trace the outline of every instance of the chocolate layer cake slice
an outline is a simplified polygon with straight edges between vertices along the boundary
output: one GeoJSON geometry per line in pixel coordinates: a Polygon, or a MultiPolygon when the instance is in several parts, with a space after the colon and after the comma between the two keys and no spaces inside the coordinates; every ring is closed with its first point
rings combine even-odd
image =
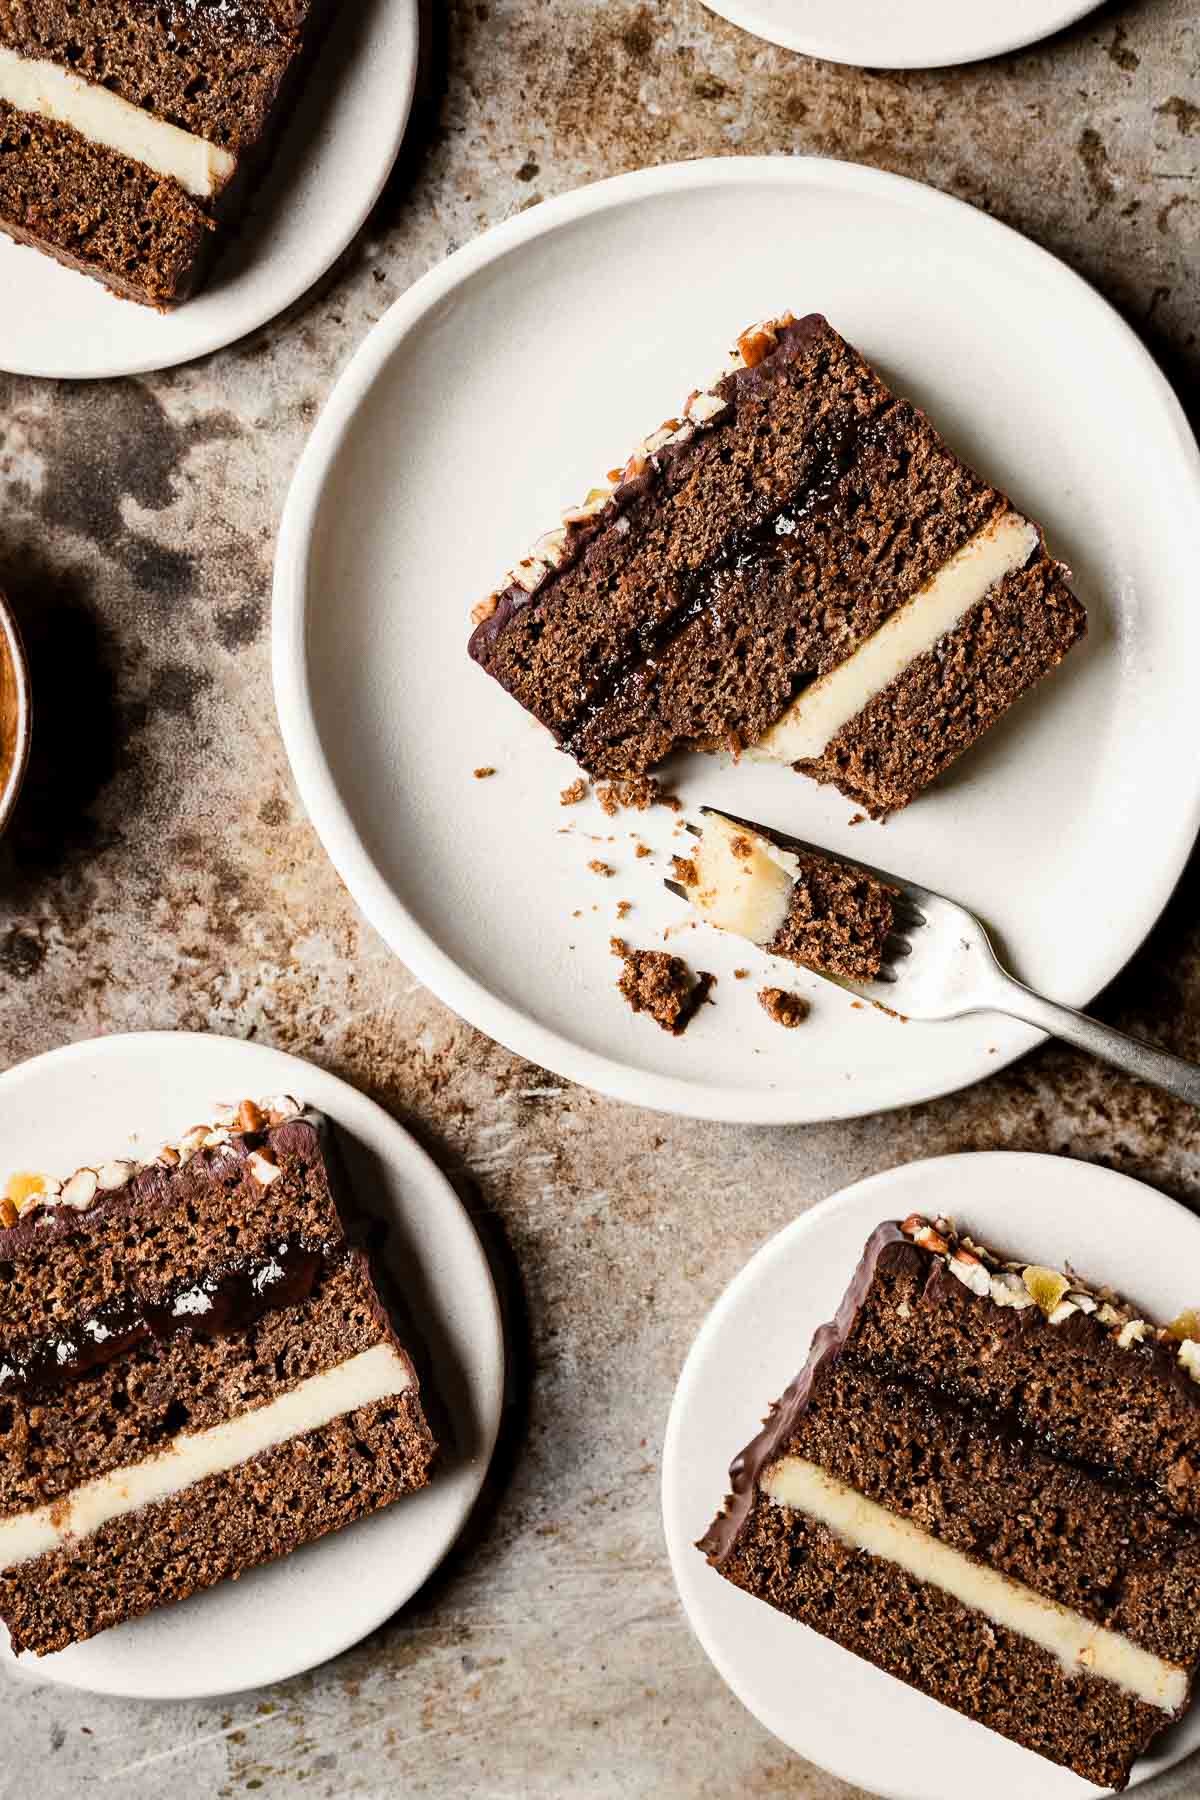
{"type": "Polygon", "coordinates": [[[858,866],[822,854],[786,835],[704,808],[704,824],[691,857],[681,865],[687,881],[666,884],[688,899],[702,920],[747,939],[770,953],[841,982],[869,983],[879,975],[900,898],[898,890],[858,866]]]}
{"type": "Polygon", "coordinates": [[[245,1101],[230,1123],[195,1127],[145,1168],[119,1161],[77,1171],[63,1184],[30,1174],[14,1177],[0,1206],[0,1614],[16,1651],[52,1652],[296,1549],[427,1484],[435,1445],[422,1411],[415,1371],[375,1283],[327,1120],[283,1099],[262,1107],[245,1101]]]}
{"type": "Polygon", "coordinates": [[[875,816],[904,806],[1069,651],[1085,630],[1085,615],[1036,525],[955,456],[920,410],[893,395],[868,363],[819,314],[796,320],[790,314],[742,334],[731,370],[689,401],[530,553],[478,609],[469,652],[593,775],[641,774],[678,748],[752,750],[836,786],[875,816]]]}
{"type": "Polygon", "coordinates": [[[940,1221],[914,1217],[875,1229],[834,1320],[816,1331],[807,1364],[730,1470],[732,1493],[699,1547],[726,1579],[944,1704],[1102,1786],[1125,1787],[1137,1756],[1187,1707],[1200,1653],[1200,1317],[1186,1313],[1170,1327],[1155,1327],[1109,1291],[1063,1271],[1002,1259],[940,1221]]]}
{"type": "Polygon", "coordinates": [[[0,230],[99,280],[124,297],[166,310],[194,291],[214,245],[216,229],[232,219],[276,132],[328,9],[326,0],[22,0],[0,0],[0,230]]]}

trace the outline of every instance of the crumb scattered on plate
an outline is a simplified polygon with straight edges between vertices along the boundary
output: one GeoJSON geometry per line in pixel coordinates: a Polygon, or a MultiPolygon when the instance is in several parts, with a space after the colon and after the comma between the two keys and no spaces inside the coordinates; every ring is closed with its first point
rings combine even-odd
{"type": "Polygon", "coordinates": [[[612,780],[597,788],[597,798],[606,815],[613,816],[622,808],[643,811],[660,804],[679,812],[681,803],[676,796],[664,794],[656,778],[649,776],[636,776],[612,780]]]}
{"type": "Polygon", "coordinates": [[[682,1034],[708,998],[717,977],[705,971],[694,975],[682,958],[662,951],[633,950],[623,939],[614,936],[610,941],[611,952],[623,959],[624,967],[616,985],[635,1013],[646,1012],[665,1030],[677,1036],[682,1034]]]}
{"type": "Polygon", "coordinates": [[[810,1014],[810,1003],[801,995],[775,987],[761,989],[757,996],[760,1004],[774,1022],[788,1029],[792,1029],[802,1024],[810,1014]]]}
{"type": "Polygon", "coordinates": [[[584,778],[580,777],[560,792],[560,805],[567,806],[576,804],[584,799],[588,791],[588,784],[584,778]]]}
{"type": "Polygon", "coordinates": [[[591,872],[604,877],[611,877],[615,872],[611,865],[599,859],[591,859],[587,866],[591,872]]]}
{"type": "Polygon", "coordinates": [[[488,778],[496,774],[496,769],[492,766],[480,766],[473,771],[475,779],[480,780],[488,778]]]}
{"type": "Polygon", "coordinates": [[[740,981],[748,978],[750,973],[749,969],[743,968],[738,968],[734,970],[734,978],[740,981]]]}
{"type": "Polygon", "coordinates": [[[624,919],[632,909],[633,903],[623,899],[617,903],[617,918],[619,921],[624,919]]]}

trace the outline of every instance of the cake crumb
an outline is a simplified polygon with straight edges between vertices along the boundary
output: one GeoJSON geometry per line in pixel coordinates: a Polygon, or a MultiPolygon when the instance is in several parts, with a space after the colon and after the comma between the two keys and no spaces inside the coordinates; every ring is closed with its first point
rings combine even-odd
{"type": "Polygon", "coordinates": [[[860,811],[852,816],[847,823],[851,826],[856,826],[866,821],[866,815],[860,811]]]}
{"type": "Polygon", "coordinates": [[[787,1029],[794,1029],[806,1020],[811,1010],[809,1002],[799,994],[778,988],[769,987],[760,990],[757,996],[760,1004],[774,1022],[787,1029]]]}
{"type": "Polygon", "coordinates": [[[749,968],[738,968],[734,970],[734,978],[740,981],[748,978],[750,974],[749,968]]]}
{"type": "Polygon", "coordinates": [[[677,855],[673,855],[671,860],[674,877],[679,883],[688,888],[697,887],[699,882],[698,870],[694,859],[677,855]]]}
{"type": "Polygon", "coordinates": [[[635,776],[615,779],[597,788],[597,797],[604,812],[611,817],[623,808],[644,811],[657,804],[665,805],[675,811],[681,810],[681,803],[676,796],[664,794],[656,778],[649,776],[635,776]]]}
{"type": "Polygon", "coordinates": [[[580,777],[560,792],[560,805],[565,806],[575,805],[584,799],[588,791],[588,784],[584,778],[580,777]]]}
{"type": "Polygon", "coordinates": [[[481,766],[476,768],[473,772],[475,779],[480,780],[488,778],[496,774],[496,768],[492,766],[481,766]]]}
{"type": "Polygon", "coordinates": [[[754,847],[752,841],[747,836],[737,836],[730,841],[730,852],[740,860],[746,860],[754,855],[754,847]]]}
{"type": "Polygon", "coordinates": [[[632,909],[633,903],[627,900],[620,900],[617,905],[616,914],[618,921],[623,920],[629,913],[632,909]]]}
{"type": "Polygon", "coordinates": [[[708,998],[717,978],[709,972],[693,973],[683,959],[662,951],[633,950],[621,937],[610,938],[610,950],[625,963],[617,987],[635,1013],[646,1011],[665,1030],[676,1036],[681,1036],[708,998]]]}
{"type": "Polygon", "coordinates": [[[636,857],[640,859],[648,857],[652,855],[652,851],[650,847],[642,843],[638,843],[636,850],[636,857]]]}
{"type": "Polygon", "coordinates": [[[587,866],[590,871],[602,877],[611,877],[615,872],[612,866],[602,860],[593,858],[587,866]]]}

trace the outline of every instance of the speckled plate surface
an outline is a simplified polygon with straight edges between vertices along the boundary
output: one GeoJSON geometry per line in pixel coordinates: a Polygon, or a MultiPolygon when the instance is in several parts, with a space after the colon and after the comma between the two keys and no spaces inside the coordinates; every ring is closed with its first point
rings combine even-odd
{"type": "Polygon", "coordinates": [[[300,794],[333,861],[368,918],[417,975],[463,1017],[536,1063],[633,1103],[715,1118],[791,1122],[850,1116],[942,1094],[988,1074],[1038,1041],[1035,1031],[992,1015],[906,1026],[712,929],[688,929],[686,908],[662,889],[672,854],[691,842],[666,810],[607,819],[596,802],[559,806],[576,765],[467,655],[470,608],[528,546],[716,368],[739,329],[767,313],[819,309],[931,415],[953,445],[1045,525],[1090,611],[1089,639],[930,792],[885,826],[853,823],[853,805],[784,768],[687,755],[665,772],[690,813],[705,802],[891,869],[953,896],[987,920],[1018,976],[1064,1002],[1082,1004],[1115,976],[1159,914],[1192,847],[1200,818],[1194,699],[1200,683],[1200,610],[1190,600],[1200,556],[1200,459],[1176,399],[1138,340],[1096,293],[1054,258],[980,212],[917,184],[861,166],[808,158],[731,158],[641,171],[544,203],[477,239],[428,274],[386,314],[342,375],[298,466],[280,530],[274,589],[274,678],[279,718],[300,794]],[[616,992],[611,933],[648,948],[679,925],[671,946],[720,977],[714,1000],[678,1040],[629,1010],[616,992]],[[756,1003],[755,988],[782,980],[814,1001],[803,1029],[782,1031],[756,1003]],[[636,856],[635,831],[655,854],[636,856]]]}
{"type": "Polygon", "coordinates": [[[12,373],[63,378],[113,377],[169,367],[221,349],[280,314],[322,276],[360,230],[383,187],[403,140],[415,86],[419,40],[418,0],[363,0],[336,9],[333,24],[259,189],[228,236],[202,292],[168,315],[118,298],[89,278],[71,272],[0,233],[0,368],[12,373]]]}
{"type": "MultiPolygon", "coordinates": [[[[849,1783],[890,1800],[1064,1800],[1103,1792],[910,1689],[723,1580],[694,1547],[724,1500],[729,1462],[758,1431],[766,1409],[804,1365],[813,1331],[835,1313],[869,1234],[881,1220],[944,1212],[978,1240],[1056,1268],[1069,1261],[1088,1279],[1107,1282],[1154,1317],[1168,1319],[1196,1300],[1195,1273],[1200,1263],[1200,1220],[1150,1187],[1102,1168],[1046,1155],[994,1152],[922,1160],[859,1182],[826,1200],[768,1241],[727,1288],[705,1322],[683,1367],[662,1450],[664,1529],[679,1594],[694,1632],[721,1675],[749,1710],[783,1742],[849,1783]]],[[[1200,1707],[1196,1706],[1134,1770],[1134,1787],[1200,1748],[1200,1707]]]]}
{"type": "Polygon", "coordinates": [[[386,1257],[429,1357],[435,1389],[455,1433],[427,1488],[282,1560],[50,1657],[14,1659],[0,1626],[0,1709],[21,1703],[19,1683],[32,1680],[145,1699],[181,1699],[233,1692],[282,1680],[336,1655],[382,1624],[420,1587],[448,1552],[479,1495],[497,1437],[503,1393],[504,1347],[498,1302],[488,1264],[470,1220],[446,1179],[410,1136],[377,1105],[331,1074],[268,1047],[197,1033],[146,1033],[93,1039],[34,1059],[0,1075],[0,1134],[6,1175],[20,1168],[64,1173],[102,1157],[147,1155],[213,1106],[284,1091],[326,1112],[339,1128],[350,1175],[362,1205],[388,1224],[386,1257]]]}
{"type": "Polygon", "coordinates": [[[1098,0],[941,0],[788,0],[704,0],[711,10],[758,37],[812,56],[861,67],[931,68],[974,61],[1016,49],[1047,37],[1095,9],[1098,0]]]}

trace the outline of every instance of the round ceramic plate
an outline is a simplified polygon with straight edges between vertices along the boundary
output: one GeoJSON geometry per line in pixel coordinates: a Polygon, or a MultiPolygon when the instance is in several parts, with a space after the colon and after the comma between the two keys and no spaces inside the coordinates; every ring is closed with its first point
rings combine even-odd
{"type": "Polygon", "coordinates": [[[336,1655],[382,1624],[420,1587],[450,1549],[480,1491],[499,1429],[505,1353],[497,1297],[480,1242],[453,1189],[413,1139],[376,1104],[330,1074],[268,1047],[200,1034],[148,1033],[91,1040],[36,1058],[0,1076],[0,1136],[7,1169],[67,1170],[103,1156],[147,1154],[210,1106],[285,1091],[329,1114],[339,1128],[353,1185],[365,1208],[388,1223],[386,1256],[430,1359],[434,1387],[456,1434],[427,1488],[276,1563],[50,1657],[15,1659],[0,1627],[0,1659],[8,1674],[137,1698],[172,1699],[229,1693],[282,1680],[336,1655]],[[137,1128],[122,1142],[117,1120],[137,1128]]]}
{"type": "Polygon", "coordinates": [[[739,329],[772,311],[819,309],[931,415],[954,445],[1046,526],[1090,610],[1090,638],[932,791],[887,826],[852,825],[854,806],[786,769],[689,755],[667,772],[690,813],[704,801],[897,871],[958,899],[988,919],[1021,978],[1074,1005],[1106,984],[1138,945],[1168,897],[1200,824],[1194,717],[1200,674],[1200,611],[1189,601],[1200,556],[1200,460],[1176,400],[1138,340],[1098,296],[1059,262],[980,212],[906,180],[837,161],[726,158],[640,172],[546,203],[493,230],[432,271],[388,312],[345,371],[303,454],[285,509],[276,563],[273,660],[279,717],[300,793],[331,857],[367,916],[414,972],[469,1021],[540,1065],[634,1103],[729,1120],[800,1121],[851,1115],[923,1099],[974,1081],[1037,1042],[1036,1032],[993,1016],[905,1026],[708,928],[671,939],[693,965],[719,974],[715,999],[678,1040],[629,1010],[615,991],[611,933],[646,948],[687,915],[661,884],[688,839],[665,809],[607,819],[595,803],[559,806],[576,767],[466,654],[470,608],[546,528],[717,367],[739,329]],[[755,1001],[767,974],[815,1000],[803,1030],[781,1031],[755,1001]],[[636,857],[635,830],[657,854],[636,857]]]}
{"type": "MultiPolygon", "coordinates": [[[[1093,1280],[1106,1281],[1159,1317],[1171,1317],[1195,1300],[1194,1272],[1200,1259],[1200,1222],[1181,1207],[1130,1178],[1087,1164],[1027,1153],[980,1153],[916,1162],[857,1183],[814,1208],[765,1244],[723,1293],[707,1319],[684,1365],[670,1414],[663,1450],[663,1520],[676,1583],[691,1625],[720,1674],[754,1715],[791,1748],[857,1787],[894,1800],[1012,1800],[1064,1800],[1098,1790],[917,1693],[731,1585],[693,1548],[728,1492],[728,1464],[758,1430],[768,1406],[804,1364],[813,1331],[834,1314],[870,1232],[882,1220],[916,1212],[949,1214],[980,1240],[1059,1268],[1069,1261],[1093,1280]]],[[[1135,1771],[1133,1786],[1179,1761],[1200,1744],[1200,1708],[1196,1708],[1135,1771]]]]}
{"type": "Polygon", "coordinates": [[[998,55],[1045,38],[1093,10],[1100,0],[969,0],[910,0],[899,6],[892,0],[777,0],[705,0],[710,9],[758,37],[802,53],[860,67],[895,68],[934,68],[998,55]]]}
{"type": "Polygon", "coordinates": [[[205,285],[196,297],[167,315],[115,297],[92,279],[65,270],[51,259],[0,234],[0,367],[12,373],[63,378],[102,378],[166,368],[223,348],[278,315],[322,276],[358,232],[378,197],[399,151],[411,107],[419,53],[418,0],[363,0],[362,4],[340,8],[275,152],[265,179],[227,237],[205,285]]]}

